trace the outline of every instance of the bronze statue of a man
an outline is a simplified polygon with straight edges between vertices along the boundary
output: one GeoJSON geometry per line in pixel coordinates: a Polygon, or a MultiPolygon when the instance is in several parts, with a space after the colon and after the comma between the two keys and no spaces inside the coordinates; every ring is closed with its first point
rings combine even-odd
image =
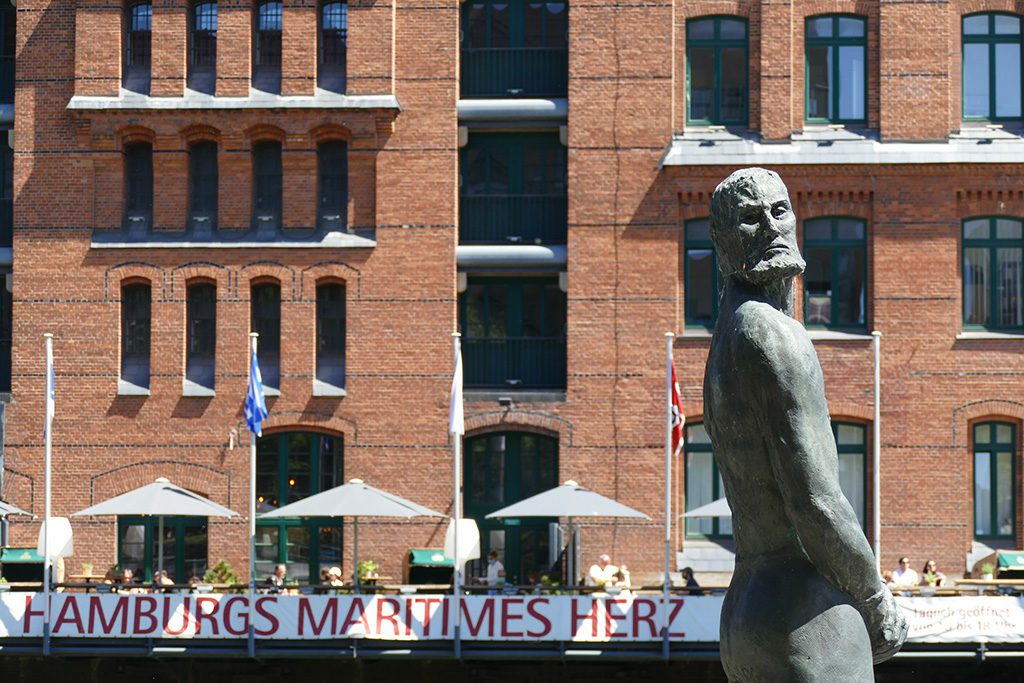
{"type": "Polygon", "coordinates": [[[735,172],[717,187],[711,201],[711,235],[717,252],[724,285],[704,380],[705,421],[730,504],[736,548],[736,569],[724,603],[721,621],[721,658],[730,681],[873,681],[873,665],[894,656],[906,638],[907,626],[888,589],[882,584],[872,552],[854,513],[839,487],[837,454],[825,398],[822,372],[813,346],[803,326],[793,319],[792,279],[805,269],[796,241],[796,222],[786,186],[775,172],[753,167],[735,172]]]}

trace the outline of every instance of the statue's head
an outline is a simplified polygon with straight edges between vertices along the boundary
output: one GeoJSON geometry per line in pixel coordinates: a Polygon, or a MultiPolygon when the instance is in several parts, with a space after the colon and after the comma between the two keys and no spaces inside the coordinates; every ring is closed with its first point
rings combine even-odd
{"type": "Polygon", "coordinates": [[[792,277],[804,271],[805,263],[800,254],[796,239],[796,222],[786,186],[776,172],[760,168],[746,168],[734,172],[718,185],[711,199],[711,236],[718,254],[720,271],[725,275],[738,278],[753,284],[760,284],[792,277]]]}

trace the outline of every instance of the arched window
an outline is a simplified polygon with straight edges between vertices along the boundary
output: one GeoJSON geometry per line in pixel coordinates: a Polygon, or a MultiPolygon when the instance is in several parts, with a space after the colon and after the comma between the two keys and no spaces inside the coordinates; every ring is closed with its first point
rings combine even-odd
{"type": "Polygon", "coordinates": [[[805,302],[805,325],[836,328],[863,329],[866,324],[866,292],[867,272],[866,227],[863,219],[831,217],[808,220],[804,224],[804,257],[807,264],[804,276],[805,302]]]}
{"type": "MultiPolygon", "coordinates": [[[[686,426],[685,451],[685,510],[690,511],[715,501],[725,496],[723,483],[712,450],[711,442],[703,423],[691,423],[686,426]]],[[[732,536],[732,520],[727,517],[715,518],[693,518],[686,521],[686,537],[728,538],[732,536]]]]}
{"type": "Polygon", "coordinates": [[[836,442],[838,457],[838,466],[840,488],[852,507],[861,525],[862,529],[866,529],[867,450],[866,428],[864,425],[840,422],[832,422],[832,429],[836,442]]]}
{"type": "Polygon", "coordinates": [[[191,89],[209,94],[215,93],[217,47],[218,3],[199,0],[192,6],[188,80],[188,85],[191,89]]]}
{"type": "Polygon", "coordinates": [[[211,140],[202,140],[189,145],[189,224],[194,236],[210,236],[217,227],[218,213],[218,144],[211,140]]]}
{"type": "Polygon", "coordinates": [[[685,321],[687,326],[713,328],[717,319],[720,286],[718,260],[710,234],[710,222],[707,217],[686,221],[684,228],[684,271],[685,293],[685,321]]]}
{"type": "Polygon", "coordinates": [[[281,85],[282,41],[283,15],[281,1],[269,0],[258,4],[254,26],[253,87],[266,92],[279,93],[281,85]]]}
{"type": "Polygon", "coordinates": [[[866,77],[866,19],[862,17],[838,14],[811,17],[806,20],[806,58],[805,62],[806,112],[805,117],[808,122],[854,123],[866,121],[867,82],[866,77]]]}
{"type": "Polygon", "coordinates": [[[988,120],[992,121],[1021,119],[1024,108],[1022,104],[1022,16],[1004,13],[984,13],[964,16],[962,20],[962,57],[963,117],[967,120],[988,120]]]}
{"type": "MultiPolygon", "coordinates": [[[[340,485],[343,471],[343,442],[341,437],[309,432],[287,432],[262,437],[257,440],[256,470],[257,512],[266,512],[340,485]]],[[[276,563],[288,564],[288,579],[303,582],[318,580],[320,569],[342,565],[342,520],[335,518],[299,518],[293,519],[259,520],[256,530],[256,579],[261,582],[272,574],[276,563]]]]}
{"type": "Polygon", "coordinates": [[[330,282],[317,285],[316,293],[316,380],[314,384],[314,395],[336,395],[344,393],[345,377],[346,317],[345,285],[330,282]]]}
{"type": "Polygon", "coordinates": [[[206,282],[198,282],[187,285],[187,341],[185,394],[210,395],[214,389],[216,338],[216,285],[206,282]]]}
{"type": "Polygon", "coordinates": [[[1017,447],[1016,438],[1016,425],[1002,422],[982,422],[974,425],[972,432],[973,461],[974,535],[975,539],[1014,539],[1016,531],[1016,462],[1017,447]]]}
{"type": "Polygon", "coordinates": [[[150,379],[151,307],[151,286],[147,283],[130,283],[122,287],[121,308],[121,370],[119,388],[119,393],[133,393],[148,390],[150,379]]]}
{"type": "Polygon", "coordinates": [[[253,175],[254,179],[253,224],[258,233],[269,236],[281,228],[282,218],[282,144],[275,140],[264,140],[253,145],[253,175]]]}
{"type": "Polygon", "coordinates": [[[524,518],[517,520],[486,519],[487,514],[556,486],[558,477],[558,443],[554,438],[533,433],[512,431],[492,433],[466,438],[464,472],[464,505],[466,517],[475,519],[481,532],[481,560],[469,564],[469,576],[483,576],[486,569],[486,555],[491,550],[496,550],[506,570],[508,582],[517,584],[538,583],[541,575],[551,572],[558,560],[557,531],[551,526],[557,524],[558,518],[524,518]]]}
{"type": "Polygon", "coordinates": [[[966,219],[963,224],[963,303],[965,327],[1016,331],[1024,328],[1024,221],[1018,218],[996,216],[966,219]]]}
{"type": "Polygon", "coordinates": [[[320,38],[318,68],[318,84],[321,88],[344,94],[346,84],[347,40],[347,31],[348,9],[347,2],[333,1],[329,0],[321,5],[319,21],[320,38]]]}
{"type": "Polygon", "coordinates": [[[280,342],[281,320],[281,287],[275,282],[259,282],[251,286],[251,330],[258,334],[257,355],[263,384],[266,389],[280,390],[280,342]]]}
{"type": "Polygon", "coordinates": [[[748,70],[747,21],[738,17],[704,17],[687,21],[687,52],[688,122],[696,124],[747,124],[748,97],[747,74],[748,70]]]}
{"type": "Polygon", "coordinates": [[[145,94],[149,94],[151,71],[151,51],[152,7],[150,2],[144,1],[129,4],[126,11],[125,32],[125,56],[123,85],[126,89],[145,94]]]}
{"type": "Polygon", "coordinates": [[[318,218],[319,227],[328,230],[343,230],[347,222],[347,146],[344,141],[332,140],[318,144],[319,195],[318,218]]]}
{"type": "Polygon", "coordinates": [[[131,233],[139,234],[148,231],[152,225],[153,195],[153,160],[152,145],[148,142],[133,142],[124,146],[124,164],[125,190],[124,213],[125,228],[131,233]]]}

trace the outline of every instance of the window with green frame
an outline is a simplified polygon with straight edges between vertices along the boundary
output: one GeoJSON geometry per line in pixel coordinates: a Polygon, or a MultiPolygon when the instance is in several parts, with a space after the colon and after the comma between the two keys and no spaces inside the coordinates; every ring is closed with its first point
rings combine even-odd
{"type": "Polygon", "coordinates": [[[1015,479],[1017,446],[1016,441],[1016,425],[998,422],[982,422],[974,425],[972,435],[974,495],[974,535],[976,539],[1014,538],[1016,530],[1016,508],[1015,479]]]}
{"type": "Polygon", "coordinates": [[[486,571],[486,555],[491,550],[496,550],[506,570],[509,583],[524,584],[539,581],[539,575],[550,571],[549,557],[550,553],[549,524],[559,522],[556,518],[485,519],[489,513],[556,486],[558,474],[558,444],[555,438],[528,432],[496,432],[465,439],[464,487],[465,516],[476,520],[481,532],[481,560],[471,563],[468,569],[470,576],[483,576],[486,571]]]}
{"type": "Polygon", "coordinates": [[[690,19],[687,23],[687,122],[694,124],[746,124],[748,117],[748,45],[747,22],[743,18],[721,16],[690,19]]]}
{"type": "MultiPolygon", "coordinates": [[[[163,517],[163,565],[169,576],[175,583],[184,584],[194,577],[202,578],[208,568],[208,530],[206,517],[163,517]]],[[[159,519],[151,516],[120,516],[118,520],[118,564],[121,569],[132,569],[136,581],[151,583],[159,567],[159,519]]]]}
{"type": "Polygon", "coordinates": [[[965,328],[1020,330],[1024,325],[1024,220],[1008,217],[979,217],[965,220],[963,224],[963,311],[965,328]]]}
{"type": "Polygon", "coordinates": [[[687,326],[713,327],[717,319],[720,290],[720,275],[717,256],[710,235],[710,222],[708,218],[701,218],[685,222],[684,228],[684,274],[685,296],[685,322],[687,326]]]}
{"type": "Polygon", "coordinates": [[[963,119],[968,120],[998,121],[1021,119],[1024,106],[1022,95],[1022,16],[995,12],[967,15],[962,18],[962,77],[963,119]]]}
{"type": "Polygon", "coordinates": [[[807,264],[804,275],[804,313],[806,325],[839,328],[863,328],[866,323],[866,284],[867,280],[866,251],[866,224],[860,218],[828,217],[808,220],[804,224],[804,257],[807,264]]]}
{"type": "Polygon", "coordinates": [[[840,488],[853,509],[862,528],[866,530],[866,496],[867,476],[866,427],[860,424],[833,422],[832,429],[836,444],[838,456],[838,467],[840,488]]]}
{"type": "MultiPolygon", "coordinates": [[[[287,432],[262,437],[257,441],[256,480],[257,507],[259,512],[265,512],[342,484],[343,458],[342,437],[310,432],[287,432]]],[[[332,518],[310,518],[306,519],[259,520],[256,530],[256,575],[260,581],[271,575],[276,563],[287,564],[289,579],[299,581],[318,580],[320,569],[341,564],[342,536],[342,521],[332,518]]]]}
{"type": "Polygon", "coordinates": [[[811,17],[806,20],[805,47],[805,73],[806,121],[812,123],[862,123],[866,121],[867,80],[866,75],[866,19],[858,16],[837,14],[811,17]]]}
{"type": "MultiPolygon", "coordinates": [[[[689,511],[717,500],[725,495],[723,483],[712,450],[712,445],[703,423],[693,423],[686,426],[684,453],[685,457],[685,510],[689,511]]],[[[696,518],[686,520],[686,537],[691,538],[728,538],[732,536],[732,525],[731,518],[696,518]]]]}
{"type": "Polygon", "coordinates": [[[560,389],[566,386],[566,296],[555,277],[524,277],[520,278],[470,277],[459,301],[460,325],[462,331],[466,386],[477,388],[511,388],[560,389]]]}

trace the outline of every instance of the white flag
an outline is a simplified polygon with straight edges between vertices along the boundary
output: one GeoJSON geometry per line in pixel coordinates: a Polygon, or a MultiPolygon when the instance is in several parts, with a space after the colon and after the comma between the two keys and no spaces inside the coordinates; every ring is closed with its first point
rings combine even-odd
{"type": "Polygon", "coordinates": [[[449,430],[450,434],[465,435],[463,400],[463,375],[460,343],[456,342],[455,366],[452,383],[450,397],[449,430]]]}

